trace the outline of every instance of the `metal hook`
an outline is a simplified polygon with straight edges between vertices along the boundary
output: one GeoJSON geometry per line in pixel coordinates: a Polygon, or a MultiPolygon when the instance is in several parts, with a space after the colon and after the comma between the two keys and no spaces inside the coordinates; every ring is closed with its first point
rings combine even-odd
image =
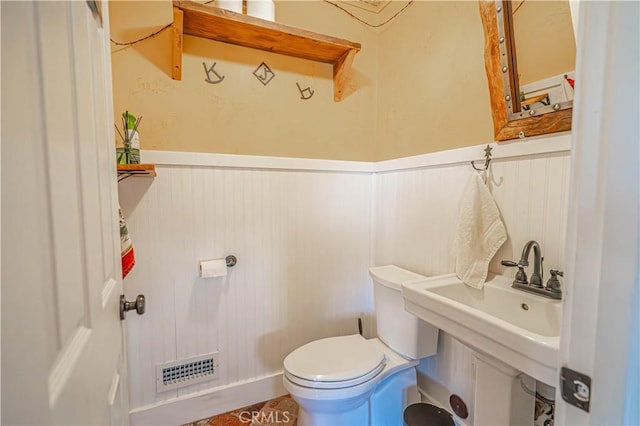
{"type": "Polygon", "coordinates": [[[296,84],[299,90],[301,95],[301,99],[306,100],[310,99],[314,94],[314,91],[309,87],[304,89],[303,90],[297,81],[296,84]]]}
{"type": "Polygon", "coordinates": [[[208,83],[213,84],[217,84],[223,81],[225,77],[218,74],[214,69],[214,68],[217,64],[215,61],[212,66],[208,69],[205,62],[203,62],[203,66],[207,76],[205,80],[208,83]],[[210,74],[216,75],[215,76],[219,79],[215,80],[212,80],[210,76],[210,74]]]}
{"type": "Polygon", "coordinates": [[[484,150],[485,152],[485,160],[484,169],[475,167],[474,160],[470,162],[473,168],[474,169],[478,171],[484,171],[488,170],[490,162],[491,162],[491,154],[492,148],[488,144],[484,150]]]}

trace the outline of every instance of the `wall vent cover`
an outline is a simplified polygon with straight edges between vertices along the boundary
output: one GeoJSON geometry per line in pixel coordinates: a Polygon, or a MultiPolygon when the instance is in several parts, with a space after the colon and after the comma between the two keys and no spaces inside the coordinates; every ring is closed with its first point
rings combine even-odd
{"type": "Polygon", "coordinates": [[[218,374],[219,364],[218,359],[219,355],[218,352],[208,354],[162,364],[156,365],[156,391],[158,393],[218,378],[218,374]]]}

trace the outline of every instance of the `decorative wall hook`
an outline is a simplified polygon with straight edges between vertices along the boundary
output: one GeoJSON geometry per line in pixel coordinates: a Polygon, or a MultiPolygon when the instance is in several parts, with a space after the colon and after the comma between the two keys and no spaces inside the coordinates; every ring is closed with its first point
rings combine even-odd
{"type": "Polygon", "coordinates": [[[296,81],[296,84],[299,90],[301,95],[301,99],[306,100],[310,99],[314,94],[314,91],[309,87],[302,89],[300,85],[296,81]]]}
{"type": "Polygon", "coordinates": [[[477,168],[474,163],[474,161],[470,162],[473,168],[478,171],[483,171],[488,170],[489,165],[491,161],[491,154],[492,148],[488,144],[484,150],[485,152],[485,161],[484,168],[477,168]]]}
{"type": "Polygon", "coordinates": [[[270,69],[266,63],[262,62],[253,72],[254,76],[265,86],[275,77],[275,73],[270,69]]]}
{"type": "Polygon", "coordinates": [[[211,84],[217,84],[223,81],[225,77],[224,76],[220,76],[214,69],[217,63],[215,62],[214,61],[213,65],[209,68],[208,69],[205,62],[203,62],[203,66],[207,76],[205,80],[207,82],[211,84]],[[211,78],[211,74],[215,75],[217,78],[217,80],[212,80],[211,78]]]}

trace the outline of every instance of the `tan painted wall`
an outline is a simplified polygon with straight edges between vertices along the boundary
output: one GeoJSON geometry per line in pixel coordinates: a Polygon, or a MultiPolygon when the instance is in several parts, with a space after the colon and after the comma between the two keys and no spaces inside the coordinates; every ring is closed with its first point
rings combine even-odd
{"type": "Polygon", "coordinates": [[[523,85],[575,70],[576,47],[569,5],[569,1],[538,1],[528,0],[523,3],[519,1],[513,3],[513,10],[517,10],[513,15],[513,19],[520,84],[523,85]]]}
{"type": "Polygon", "coordinates": [[[379,38],[378,142],[376,152],[376,159],[381,160],[432,152],[491,142],[493,138],[493,131],[489,97],[483,57],[483,34],[477,1],[452,2],[438,1],[433,2],[417,1],[379,38]]]}
{"type": "MultiPolygon", "coordinates": [[[[121,113],[126,110],[144,117],[140,129],[141,147],[145,149],[369,161],[374,160],[376,55],[376,34],[328,3],[317,1],[277,1],[276,18],[278,22],[359,42],[364,46],[354,61],[354,70],[346,98],[338,104],[333,101],[332,66],[188,36],[184,40],[183,69],[182,82],[170,79],[171,40],[169,31],[127,48],[113,46],[114,105],[117,123],[121,113]],[[251,74],[263,60],[277,74],[272,82],[265,87],[251,74]],[[219,84],[207,84],[203,61],[209,67],[216,61],[215,70],[226,78],[219,84]],[[301,99],[296,83],[314,90],[313,98],[305,101],[301,99]]],[[[171,1],[159,2],[109,2],[112,21],[112,39],[119,41],[128,41],[151,33],[172,20],[171,1]]]]}
{"type": "MultiPolygon", "coordinates": [[[[319,0],[288,1],[276,0],[276,18],[279,22],[359,42],[364,46],[354,62],[353,76],[346,98],[340,103],[333,102],[332,70],[329,65],[312,62],[202,39],[185,36],[182,81],[174,81],[169,78],[171,40],[169,31],[131,47],[113,46],[114,99],[116,118],[126,109],[144,117],[140,130],[142,149],[207,152],[368,161],[396,158],[486,143],[493,140],[491,113],[483,57],[483,34],[476,1],[415,1],[392,23],[380,29],[368,28],[330,4],[319,0]],[[271,84],[263,87],[251,73],[263,60],[278,74],[271,84]],[[203,62],[210,66],[216,61],[216,70],[226,79],[218,85],[206,84],[203,62]],[[301,101],[296,82],[315,91],[313,99],[301,101]]],[[[110,8],[112,19],[112,38],[119,41],[133,40],[156,31],[172,20],[171,1],[112,2],[110,8]]],[[[407,4],[399,1],[391,4],[378,16],[356,11],[359,17],[378,24],[407,4]]]]}

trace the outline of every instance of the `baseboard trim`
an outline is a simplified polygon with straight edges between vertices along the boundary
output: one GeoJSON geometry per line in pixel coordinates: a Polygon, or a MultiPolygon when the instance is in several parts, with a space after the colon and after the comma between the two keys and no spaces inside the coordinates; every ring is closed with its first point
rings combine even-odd
{"type": "Polygon", "coordinates": [[[198,420],[285,395],[287,392],[282,383],[282,373],[277,373],[266,377],[232,384],[158,403],[137,408],[130,412],[130,422],[132,426],[143,425],[181,425],[198,420]]]}

